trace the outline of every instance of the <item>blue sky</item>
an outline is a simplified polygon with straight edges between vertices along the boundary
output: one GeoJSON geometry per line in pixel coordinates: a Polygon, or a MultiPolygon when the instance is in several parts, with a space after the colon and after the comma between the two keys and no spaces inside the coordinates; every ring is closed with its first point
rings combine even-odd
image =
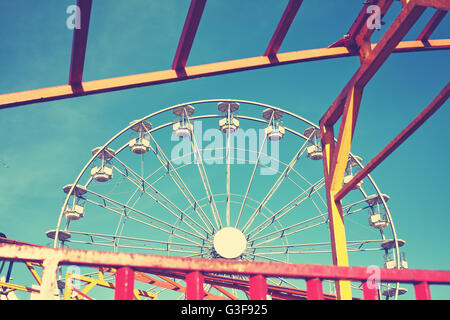
{"type": "MultiPolygon", "coordinates": [[[[60,187],[73,181],[89,158],[91,149],[102,144],[131,121],[162,108],[188,101],[217,98],[232,98],[257,101],[287,109],[317,123],[323,114],[359,66],[359,59],[355,57],[278,67],[45,103],[3,110],[0,117],[0,158],[9,168],[0,167],[0,231],[14,239],[45,245],[51,245],[44,232],[55,227],[64,195],[60,187]]],[[[448,269],[450,240],[447,229],[448,219],[449,172],[447,168],[450,159],[448,122],[450,114],[448,102],[372,174],[382,192],[391,196],[389,204],[399,237],[407,241],[405,248],[410,268],[422,269],[448,269]]],[[[86,58],[84,81],[166,69],[170,68],[190,1],[151,1],[147,0],[117,1],[96,0],[93,5],[86,58]]],[[[75,1],[22,1],[0,2],[0,35],[2,42],[0,53],[0,94],[64,84],[68,81],[72,33],[66,26],[66,8],[75,1]]],[[[392,54],[365,89],[352,150],[363,158],[363,164],[372,158],[424,108],[428,105],[449,80],[449,53],[445,51],[392,54]]],[[[288,1],[233,1],[208,1],[188,63],[193,65],[262,55],[288,1]]],[[[327,47],[345,34],[361,8],[361,1],[306,0],[302,6],[279,52],[327,47]]],[[[400,10],[400,4],[395,2],[385,18],[386,24],[374,34],[373,41],[378,41],[400,10]]],[[[428,9],[404,40],[414,40],[435,10],[428,9]]],[[[448,38],[450,22],[447,16],[434,34],[432,38],[448,38]]]]}

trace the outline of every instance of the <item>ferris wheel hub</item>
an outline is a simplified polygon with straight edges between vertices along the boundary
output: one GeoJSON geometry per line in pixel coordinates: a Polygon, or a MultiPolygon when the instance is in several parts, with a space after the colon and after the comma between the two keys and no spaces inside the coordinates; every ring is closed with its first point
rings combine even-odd
{"type": "Polygon", "coordinates": [[[213,242],[215,251],[219,254],[222,258],[231,259],[237,258],[243,254],[247,246],[247,241],[245,235],[239,230],[233,227],[226,227],[219,230],[214,236],[213,242]]]}

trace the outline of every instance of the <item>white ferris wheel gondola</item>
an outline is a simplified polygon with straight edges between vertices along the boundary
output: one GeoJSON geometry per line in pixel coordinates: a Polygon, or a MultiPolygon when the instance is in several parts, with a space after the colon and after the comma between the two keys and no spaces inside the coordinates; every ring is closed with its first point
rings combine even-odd
{"type": "Polygon", "coordinates": [[[281,123],[280,119],[283,117],[284,113],[280,110],[276,110],[269,108],[268,108],[263,111],[262,115],[265,119],[269,121],[268,125],[265,129],[265,133],[270,141],[278,141],[282,139],[284,137],[285,133],[285,128],[281,123]]]}
{"type": "Polygon", "coordinates": [[[306,151],[307,153],[307,157],[312,160],[321,160],[322,158],[322,149],[320,139],[320,131],[318,128],[314,127],[309,127],[304,131],[303,135],[310,140],[311,144],[312,145],[308,146],[306,151]]]}
{"type": "Polygon", "coordinates": [[[91,169],[91,175],[93,179],[99,182],[105,182],[111,180],[113,176],[113,167],[111,161],[115,155],[115,151],[109,148],[96,147],[92,150],[92,154],[97,156],[91,169]]]}
{"type": "Polygon", "coordinates": [[[369,223],[373,228],[378,229],[382,229],[386,228],[389,224],[389,220],[387,218],[386,211],[383,205],[383,200],[386,202],[391,198],[384,194],[380,196],[379,194],[374,194],[367,197],[365,201],[369,204],[369,223]],[[381,197],[383,197],[382,201],[381,197]]]}
{"type": "Polygon", "coordinates": [[[136,154],[143,154],[149,151],[150,147],[150,137],[149,132],[152,128],[152,124],[144,120],[140,121],[134,121],[129,124],[133,126],[131,126],[131,130],[137,132],[137,137],[132,138],[129,142],[129,147],[132,152],[136,154]]]}
{"type": "Polygon", "coordinates": [[[64,193],[69,194],[70,190],[72,189],[71,195],[73,199],[71,205],[67,205],[64,211],[64,215],[67,220],[77,220],[83,217],[84,215],[85,200],[81,197],[88,191],[85,187],[78,185],[74,186],[70,184],[63,187],[64,193]]]}
{"type": "Polygon", "coordinates": [[[193,130],[193,125],[188,118],[193,115],[195,110],[194,106],[188,105],[177,107],[172,110],[172,111],[178,118],[176,122],[173,125],[173,134],[180,138],[186,138],[191,137],[193,130]]]}
{"type": "MultiPolygon", "coordinates": [[[[352,180],[354,176],[353,171],[354,171],[353,167],[358,166],[358,162],[360,163],[362,162],[362,158],[358,156],[352,156],[350,155],[348,160],[345,174],[344,179],[343,181],[344,185],[348,183],[352,180]]],[[[360,180],[353,189],[354,190],[361,188],[362,185],[364,181],[360,180]]]]}
{"type": "Polygon", "coordinates": [[[219,120],[219,128],[222,132],[227,133],[232,133],[236,131],[239,127],[239,120],[233,116],[233,113],[239,109],[239,103],[233,102],[219,102],[218,105],[218,110],[222,112],[227,114],[227,116],[219,120]]]}

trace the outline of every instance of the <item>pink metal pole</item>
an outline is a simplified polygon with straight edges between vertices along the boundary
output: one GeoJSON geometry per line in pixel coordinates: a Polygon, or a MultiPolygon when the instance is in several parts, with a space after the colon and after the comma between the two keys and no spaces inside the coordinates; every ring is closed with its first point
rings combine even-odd
{"type": "Polygon", "coordinates": [[[202,273],[197,271],[193,271],[195,272],[191,272],[186,275],[186,300],[203,300],[205,293],[204,295],[204,290],[203,286],[204,282],[204,277],[202,273]]]}
{"type": "Polygon", "coordinates": [[[420,282],[414,285],[416,300],[431,300],[431,294],[429,284],[426,282],[420,282]]]}
{"type": "Polygon", "coordinates": [[[250,300],[266,300],[267,298],[267,284],[266,279],[264,276],[260,275],[254,275],[256,276],[251,276],[249,282],[249,288],[250,300]]]}
{"type": "Polygon", "coordinates": [[[116,276],[115,293],[114,300],[134,300],[134,272],[131,268],[127,267],[123,267],[116,270],[116,276]]]}
{"type": "Polygon", "coordinates": [[[310,300],[323,300],[323,290],[322,281],[318,278],[311,278],[313,279],[309,279],[306,281],[307,289],[307,299],[310,300]]]}
{"type": "Polygon", "coordinates": [[[379,300],[378,295],[378,288],[376,287],[369,286],[367,280],[366,282],[363,282],[363,292],[364,300],[379,300]]]}

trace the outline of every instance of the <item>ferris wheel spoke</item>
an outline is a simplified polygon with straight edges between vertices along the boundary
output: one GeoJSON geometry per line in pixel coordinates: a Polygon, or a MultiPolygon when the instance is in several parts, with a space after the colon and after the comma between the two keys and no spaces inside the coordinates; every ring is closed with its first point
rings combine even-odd
{"type": "MultiPolygon", "coordinates": [[[[322,222],[318,223],[312,226],[317,226],[328,222],[328,213],[322,213],[317,216],[313,217],[297,223],[266,234],[260,236],[255,238],[256,234],[253,235],[253,237],[249,237],[248,241],[252,243],[257,241],[268,237],[273,235],[280,234],[270,240],[273,241],[285,236],[287,236],[306,230],[310,228],[309,226],[305,228],[299,229],[295,231],[287,233],[287,231],[314,221],[314,220],[323,219],[322,222]]],[[[363,202],[364,201],[358,201],[354,203],[344,206],[342,210],[348,210],[342,214],[344,217],[361,211],[365,208],[360,208],[350,211],[354,206],[363,202]]]]}
{"type": "MultiPolygon", "coordinates": [[[[123,232],[125,225],[126,221],[126,217],[122,216],[120,216],[120,218],[116,228],[115,235],[116,236],[121,236],[123,232]]],[[[136,189],[130,197],[126,203],[127,206],[129,206],[131,201],[140,189],[138,188],[136,188],[136,189]]],[[[136,199],[131,207],[133,207],[134,208],[137,203],[140,199],[142,195],[142,192],[141,195],[136,199]]],[[[115,243],[115,250],[116,250],[119,244],[120,240],[119,238],[115,243]]]]}
{"type": "MultiPolygon", "coordinates": [[[[193,227],[182,218],[185,216],[190,220],[192,221],[189,216],[183,212],[182,211],[180,216],[178,215],[172,210],[160,201],[150,194],[145,190],[141,190],[143,194],[147,195],[157,203],[163,207],[178,219],[178,221],[181,221],[187,226],[195,232],[197,233],[199,238],[206,240],[206,239],[197,229],[193,227]]],[[[196,223],[195,220],[194,223],[196,223]]]]}
{"type": "Polygon", "coordinates": [[[316,223],[302,228],[294,231],[288,232],[282,232],[281,236],[277,236],[266,240],[258,244],[259,245],[261,245],[267,243],[272,242],[279,239],[283,237],[287,237],[297,233],[311,229],[322,225],[326,223],[326,221],[323,221],[316,223]]]}
{"type": "Polygon", "coordinates": [[[298,161],[303,153],[306,151],[306,146],[310,139],[312,135],[306,140],[286,167],[275,183],[266,195],[258,207],[252,214],[247,222],[244,226],[242,230],[244,232],[251,226],[257,216],[283,182],[290,171],[298,161]]]}
{"type": "Polygon", "coordinates": [[[202,234],[199,231],[184,220],[183,217],[185,217],[207,233],[209,233],[200,225],[182,210],[172,202],[157,189],[153,185],[149,183],[141,176],[137,174],[131,169],[122,162],[116,157],[114,158],[120,163],[140,181],[138,182],[132,179],[126,174],[116,167],[115,168],[119,173],[127,178],[130,182],[134,184],[138,187],[142,187],[141,191],[155,201],[156,203],[164,208],[194,231],[201,237],[204,238],[202,234]],[[157,195],[162,198],[158,199],[154,196],[147,192],[146,185],[157,195]],[[180,216],[176,213],[165,204],[162,202],[165,202],[181,214],[180,216]]]}
{"type": "Polygon", "coordinates": [[[201,244],[183,236],[177,234],[173,231],[178,228],[176,228],[169,226],[172,229],[168,230],[154,224],[154,221],[148,222],[141,220],[130,215],[130,213],[125,213],[124,211],[126,210],[118,210],[101,203],[97,203],[91,200],[87,199],[86,201],[87,201],[92,204],[103,208],[109,211],[117,214],[138,223],[166,233],[169,235],[173,235],[179,238],[190,242],[196,244],[201,244]]]}
{"type": "MultiPolygon", "coordinates": [[[[193,132],[191,132],[191,145],[194,155],[194,161],[197,165],[206,194],[209,200],[212,213],[218,229],[222,229],[222,223],[220,217],[211,188],[208,177],[206,171],[204,167],[203,160],[196,141],[195,136],[193,132]]],[[[185,109],[185,116],[188,123],[192,128],[193,126],[187,113],[185,109]]]]}
{"type": "Polygon", "coordinates": [[[247,233],[250,236],[255,236],[263,231],[268,227],[288,213],[299,206],[302,203],[308,199],[314,194],[318,192],[326,183],[323,183],[324,179],[322,178],[310,187],[305,190],[300,194],[279,210],[270,216],[264,221],[256,227],[247,233]]]}
{"type": "Polygon", "coordinates": [[[179,246],[195,248],[204,248],[203,244],[195,244],[176,242],[157,240],[148,239],[125,236],[120,236],[109,234],[102,234],[86,232],[75,231],[71,231],[71,234],[77,234],[75,235],[85,236],[89,238],[94,242],[96,238],[103,240],[106,240],[110,242],[114,241],[116,239],[120,239],[125,241],[129,241],[131,243],[147,243],[158,244],[168,246],[173,246],[177,247],[179,246]]]}
{"type": "MultiPolygon", "coordinates": [[[[257,159],[253,168],[253,171],[249,182],[247,188],[241,207],[238,216],[235,227],[237,228],[239,224],[244,207],[246,203],[249,192],[255,176],[256,171],[260,161],[261,155],[262,157],[262,152],[266,143],[267,138],[267,134],[265,134],[264,137],[262,144],[258,152],[257,159]]],[[[273,114],[272,117],[273,119],[273,114]]]]}
{"type": "MultiPolygon", "coordinates": [[[[190,254],[195,254],[198,252],[194,251],[193,251],[177,249],[170,248],[170,249],[165,248],[153,247],[142,245],[121,245],[120,248],[135,249],[150,251],[161,252],[169,252],[173,253],[190,254]]],[[[110,243],[102,242],[92,242],[76,240],[71,240],[68,242],[73,243],[88,245],[100,246],[109,247],[115,247],[114,243],[108,242],[110,243]]]]}
{"type": "MultiPolygon", "coordinates": [[[[227,194],[226,203],[226,226],[229,227],[230,225],[230,171],[231,160],[230,141],[230,134],[231,136],[230,129],[226,130],[226,190],[227,194]]],[[[228,104],[227,113],[227,119],[228,123],[231,123],[231,121],[230,104],[228,104]]]]}
{"type": "MultiPolygon", "coordinates": [[[[171,224],[159,219],[139,210],[126,205],[118,201],[109,198],[103,195],[97,193],[91,190],[86,191],[98,197],[103,200],[103,203],[98,203],[87,198],[86,201],[114,212],[125,216],[129,219],[135,220],[139,222],[147,224],[147,225],[157,227],[153,223],[157,222],[158,223],[170,228],[172,230],[178,230],[182,232],[190,235],[196,238],[203,240],[207,240],[207,239],[175,226],[171,224]],[[152,223],[146,223],[144,221],[136,219],[126,212],[127,210],[135,213],[145,217],[152,221],[152,223]],[[107,202],[116,206],[116,208],[112,208],[106,204],[107,202]]],[[[176,234],[172,231],[168,231],[164,229],[158,228],[170,234],[176,234]]]]}
{"type": "Polygon", "coordinates": [[[166,155],[163,150],[156,141],[153,136],[148,132],[149,136],[152,140],[155,145],[155,149],[151,144],[150,147],[153,152],[162,165],[162,166],[167,168],[166,170],[173,181],[183,195],[189,203],[189,204],[208,230],[207,232],[212,235],[214,231],[214,227],[212,223],[202,208],[198,208],[198,202],[196,198],[192,194],[170,159],[166,155]],[[205,222],[204,218],[208,221],[209,225],[205,222]],[[203,216],[197,211],[199,209],[203,216]],[[211,226],[212,230],[208,228],[211,226]]]}

